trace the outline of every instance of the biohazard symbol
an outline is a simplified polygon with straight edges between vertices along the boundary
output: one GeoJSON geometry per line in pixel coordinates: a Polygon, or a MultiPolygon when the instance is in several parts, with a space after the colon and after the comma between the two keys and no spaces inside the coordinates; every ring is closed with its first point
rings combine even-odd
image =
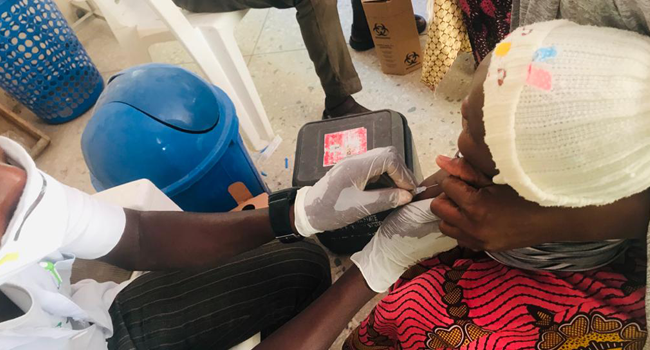
{"type": "Polygon", "coordinates": [[[419,58],[420,56],[414,51],[407,54],[405,59],[404,62],[409,67],[419,63],[419,58]]]}
{"type": "Polygon", "coordinates": [[[387,27],[382,23],[375,23],[373,29],[377,37],[386,37],[389,35],[389,31],[387,27]]]}

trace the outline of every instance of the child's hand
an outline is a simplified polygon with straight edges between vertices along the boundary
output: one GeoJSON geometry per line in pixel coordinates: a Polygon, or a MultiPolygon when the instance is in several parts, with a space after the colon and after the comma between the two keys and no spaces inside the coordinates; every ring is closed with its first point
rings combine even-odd
{"type": "Polygon", "coordinates": [[[415,197],[413,201],[417,201],[427,199],[434,198],[438,196],[442,193],[441,184],[444,179],[450,175],[447,171],[441,169],[424,180],[419,186],[425,186],[429,188],[415,197]]]}
{"type": "Polygon", "coordinates": [[[451,176],[443,181],[442,188],[444,193],[432,201],[430,210],[442,220],[439,226],[441,232],[450,237],[457,239],[460,245],[478,251],[491,251],[495,252],[537,245],[542,243],[561,240],[555,234],[559,230],[546,230],[554,224],[562,226],[562,213],[556,208],[543,208],[518,196],[514,190],[507,186],[497,185],[476,189],[456,177],[451,176]],[[549,221],[541,220],[542,216],[549,221]],[[555,217],[553,211],[559,215],[555,217]]]}
{"type": "Polygon", "coordinates": [[[437,162],[441,169],[423,181],[419,186],[434,186],[429,188],[424,192],[414,198],[414,200],[420,200],[438,197],[442,192],[441,184],[445,179],[451,175],[458,177],[469,184],[477,188],[489,186],[494,184],[488,178],[473,167],[463,158],[451,158],[443,156],[438,156],[437,162]]]}
{"type": "Polygon", "coordinates": [[[458,240],[459,244],[479,251],[501,251],[531,246],[549,242],[568,241],[594,241],[612,239],[639,238],[645,235],[650,217],[650,194],[646,191],[605,206],[593,206],[581,208],[542,207],[519,196],[511,187],[503,185],[493,185],[486,177],[475,170],[464,159],[450,159],[438,158],[438,165],[451,175],[442,181],[441,187],[444,193],[432,201],[430,208],[432,212],[442,220],[439,226],[441,233],[458,240]]]}

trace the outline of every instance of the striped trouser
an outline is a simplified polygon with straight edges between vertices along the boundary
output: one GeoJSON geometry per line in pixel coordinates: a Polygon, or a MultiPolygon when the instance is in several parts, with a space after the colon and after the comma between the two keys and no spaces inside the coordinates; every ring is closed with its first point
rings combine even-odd
{"type": "Polygon", "coordinates": [[[119,293],[110,310],[114,328],[114,336],[108,340],[110,350],[153,349],[227,349],[260,332],[266,336],[296,315],[327,289],[331,282],[329,262],[325,252],[317,245],[308,241],[290,244],[283,244],[276,241],[239,256],[216,268],[200,271],[152,272],[138,278],[119,293]]]}

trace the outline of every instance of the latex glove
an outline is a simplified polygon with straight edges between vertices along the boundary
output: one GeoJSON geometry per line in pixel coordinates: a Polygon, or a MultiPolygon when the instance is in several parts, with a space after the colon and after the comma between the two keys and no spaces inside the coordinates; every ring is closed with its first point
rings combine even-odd
{"type": "Polygon", "coordinates": [[[296,231],[307,238],[316,233],[338,229],[346,226],[368,216],[409,203],[412,199],[411,191],[415,189],[416,185],[414,176],[394,147],[374,149],[364,154],[346,158],[337,164],[321,179],[314,186],[304,187],[298,191],[294,206],[296,231]],[[385,173],[391,178],[398,188],[393,188],[364,191],[368,181],[385,173]]]}
{"type": "Polygon", "coordinates": [[[457,245],[456,240],[441,234],[438,228],[439,219],[428,209],[433,199],[427,199],[409,204],[393,212],[383,221],[382,225],[370,242],[365,246],[363,250],[352,255],[351,259],[362,273],[369,287],[376,292],[380,293],[385,291],[411,266],[422,260],[451,249],[457,245]]]}

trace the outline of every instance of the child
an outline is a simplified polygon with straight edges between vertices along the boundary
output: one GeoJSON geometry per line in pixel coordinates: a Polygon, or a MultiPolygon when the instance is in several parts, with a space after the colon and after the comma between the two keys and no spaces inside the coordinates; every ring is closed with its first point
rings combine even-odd
{"type": "MultiPolygon", "coordinates": [[[[498,45],[489,60],[483,61],[476,74],[472,91],[463,104],[463,129],[457,145],[467,162],[498,184],[508,184],[522,197],[543,206],[576,207],[611,204],[617,201],[647,201],[646,189],[650,187],[650,39],[620,30],[581,26],[560,20],[519,28],[498,45]]],[[[365,322],[347,339],[346,348],[353,349],[593,349],[642,349],[646,339],[644,302],[646,257],[636,249],[628,249],[629,241],[623,238],[634,238],[638,233],[622,230],[610,240],[578,243],[549,231],[545,242],[570,241],[559,243],[550,243],[498,253],[465,255],[466,251],[455,249],[441,254],[411,269],[376,307],[365,322]]],[[[647,225],[647,214],[637,219],[647,225]]],[[[449,199],[435,199],[439,204],[449,199]]]]}

